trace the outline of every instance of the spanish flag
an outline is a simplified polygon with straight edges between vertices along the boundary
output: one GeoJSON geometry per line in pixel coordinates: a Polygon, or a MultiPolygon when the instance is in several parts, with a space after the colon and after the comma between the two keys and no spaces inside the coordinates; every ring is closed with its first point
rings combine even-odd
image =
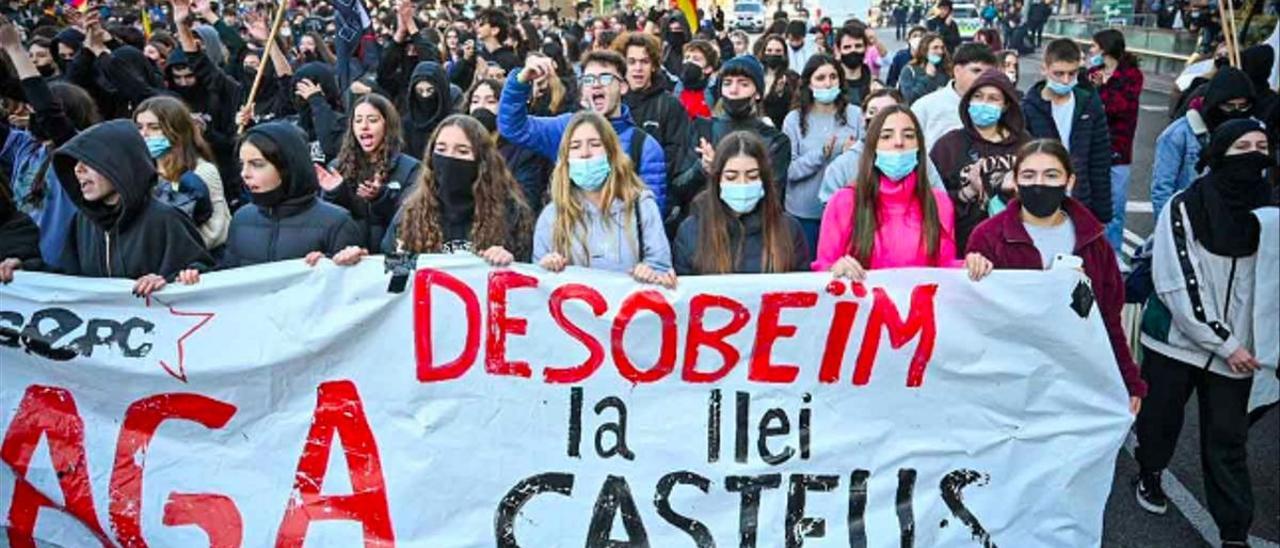
{"type": "Polygon", "coordinates": [[[689,24],[691,33],[696,33],[699,29],[699,22],[697,12],[697,0],[673,0],[676,6],[685,16],[689,24]]]}
{"type": "Polygon", "coordinates": [[[143,29],[144,35],[147,40],[150,40],[152,31],[152,22],[148,7],[144,2],[140,11],[140,19],[143,29]]]}

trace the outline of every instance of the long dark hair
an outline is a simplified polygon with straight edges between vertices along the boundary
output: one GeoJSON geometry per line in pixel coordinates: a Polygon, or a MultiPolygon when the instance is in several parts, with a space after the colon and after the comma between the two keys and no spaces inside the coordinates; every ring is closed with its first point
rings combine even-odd
{"type": "Polygon", "coordinates": [[[469,236],[477,252],[492,246],[503,246],[518,258],[529,256],[529,237],[532,233],[532,213],[525,200],[523,192],[509,171],[499,151],[480,122],[466,114],[454,114],[444,119],[435,129],[426,147],[418,181],[413,191],[404,199],[398,237],[406,251],[421,253],[441,252],[445,243],[441,223],[442,213],[436,190],[434,158],[434,146],[441,131],[448,127],[457,127],[466,135],[478,164],[477,176],[474,183],[475,213],[469,236]],[[513,233],[519,236],[519,242],[508,242],[508,236],[513,233]]]}
{"type": "Polygon", "coordinates": [[[1128,65],[1137,67],[1139,63],[1138,58],[1133,54],[1127,51],[1124,35],[1121,31],[1115,29],[1107,28],[1095,33],[1092,37],[1093,42],[1096,43],[1104,55],[1108,55],[1117,60],[1120,65],[1128,65]]]}
{"type": "MultiPolygon", "coordinates": [[[[844,84],[844,72],[841,64],[828,54],[819,53],[812,56],[808,60],[801,76],[801,91],[795,95],[793,108],[799,110],[800,114],[799,120],[801,135],[806,135],[808,128],[808,115],[815,102],[813,94],[811,79],[818,69],[824,66],[832,66],[836,72],[837,82],[837,89],[844,84]]],[[[847,99],[842,91],[837,96],[836,100],[833,104],[836,109],[835,116],[839,125],[847,125],[847,99]]]]}
{"type": "Polygon", "coordinates": [[[927,178],[927,161],[921,126],[917,118],[908,107],[901,105],[891,105],[879,111],[868,127],[864,151],[861,156],[855,184],[855,206],[849,241],[848,253],[865,266],[870,264],[870,259],[874,249],[876,232],[879,226],[878,217],[878,195],[881,172],[875,165],[875,157],[881,130],[889,116],[900,114],[908,116],[913,124],[918,139],[915,196],[922,210],[923,228],[921,239],[931,260],[937,263],[942,229],[937,204],[927,178]]]}
{"type": "Polygon", "coordinates": [[[348,127],[342,139],[342,144],[337,160],[337,171],[354,184],[379,176],[384,182],[388,180],[403,147],[402,126],[399,114],[389,99],[377,93],[369,93],[353,101],[348,116],[348,127]],[[360,145],[353,129],[355,121],[355,108],[365,104],[372,106],[384,119],[384,133],[382,141],[371,154],[366,154],[360,145]]]}
{"type": "Polygon", "coordinates": [[[1058,139],[1041,138],[1033,140],[1025,144],[1018,149],[1012,172],[1016,181],[1016,176],[1023,162],[1032,155],[1039,154],[1045,154],[1053,157],[1062,164],[1065,176],[1069,178],[1075,175],[1069,151],[1058,139]]]}
{"type": "Polygon", "coordinates": [[[763,240],[760,271],[777,273],[788,272],[794,262],[793,235],[785,216],[777,182],[771,170],[771,162],[765,145],[759,137],[749,131],[736,131],[724,137],[717,146],[708,186],[695,200],[699,228],[697,250],[694,266],[700,274],[721,274],[734,272],[745,236],[745,228],[739,219],[720,198],[721,176],[727,161],[738,156],[747,156],[756,159],[765,192],[762,200],[757,207],[761,208],[763,240]],[[728,229],[733,224],[743,236],[736,248],[731,249],[728,229]]]}

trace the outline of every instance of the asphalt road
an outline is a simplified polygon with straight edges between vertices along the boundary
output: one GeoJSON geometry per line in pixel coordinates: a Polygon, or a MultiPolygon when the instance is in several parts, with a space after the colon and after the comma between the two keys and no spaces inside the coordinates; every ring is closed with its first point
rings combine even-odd
{"type": "MultiPolygon", "coordinates": [[[[1139,508],[1134,499],[1133,479],[1137,471],[1137,465],[1131,454],[1132,442],[1118,455],[1112,491],[1105,512],[1103,546],[1121,548],[1173,548],[1218,546],[1218,534],[1206,506],[1200,464],[1200,442],[1197,405],[1193,396],[1187,407],[1186,420],[1175,456],[1165,476],[1166,490],[1174,500],[1169,513],[1163,516],[1149,514],[1139,508]]],[[[1248,459],[1254,491],[1255,515],[1251,539],[1254,548],[1276,548],[1280,542],[1280,412],[1274,409],[1251,428],[1248,449],[1248,459]]],[[[1168,124],[1167,109],[1169,97],[1159,82],[1149,82],[1141,97],[1141,108],[1133,158],[1131,181],[1128,189],[1129,211],[1126,221],[1129,241],[1139,242],[1151,233],[1154,223],[1150,205],[1150,182],[1156,138],[1168,124]]],[[[1018,88],[1025,90],[1041,78],[1039,59],[1023,58],[1018,88]]],[[[878,33],[891,50],[902,46],[892,39],[893,29],[880,29],[878,33]]]]}

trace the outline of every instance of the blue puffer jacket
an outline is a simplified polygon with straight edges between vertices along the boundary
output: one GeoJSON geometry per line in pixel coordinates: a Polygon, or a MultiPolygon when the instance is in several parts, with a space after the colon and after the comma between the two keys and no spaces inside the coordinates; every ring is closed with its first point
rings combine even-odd
{"type": "Polygon", "coordinates": [[[1150,194],[1154,213],[1158,217],[1166,204],[1174,194],[1190,186],[1199,174],[1196,167],[1203,144],[1208,141],[1209,132],[1198,111],[1192,109],[1164,129],[1156,140],[1155,159],[1152,170],[1150,194]]]}
{"type": "MultiPolygon", "coordinates": [[[[498,126],[500,135],[509,142],[529,149],[555,162],[557,159],[559,146],[573,113],[567,113],[552,117],[529,116],[526,106],[532,89],[532,85],[518,81],[519,70],[511,72],[503,89],[499,105],[498,126]]],[[[652,191],[662,212],[666,212],[666,172],[665,157],[662,147],[652,136],[646,135],[641,158],[637,163],[639,176],[652,191]]],[[[629,108],[623,103],[620,116],[610,120],[624,151],[631,151],[631,141],[635,128],[629,108]]]]}

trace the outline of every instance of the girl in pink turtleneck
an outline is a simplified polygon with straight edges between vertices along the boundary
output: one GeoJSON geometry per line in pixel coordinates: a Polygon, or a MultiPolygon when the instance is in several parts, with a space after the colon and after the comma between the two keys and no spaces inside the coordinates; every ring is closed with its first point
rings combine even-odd
{"type": "Polygon", "coordinates": [[[853,185],[837,191],[826,206],[820,228],[814,271],[830,271],[837,276],[862,280],[869,269],[912,267],[959,267],[953,235],[954,211],[945,189],[930,189],[926,173],[926,160],[919,123],[908,108],[896,105],[880,110],[868,127],[864,155],[861,159],[857,178],[853,185]]]}

